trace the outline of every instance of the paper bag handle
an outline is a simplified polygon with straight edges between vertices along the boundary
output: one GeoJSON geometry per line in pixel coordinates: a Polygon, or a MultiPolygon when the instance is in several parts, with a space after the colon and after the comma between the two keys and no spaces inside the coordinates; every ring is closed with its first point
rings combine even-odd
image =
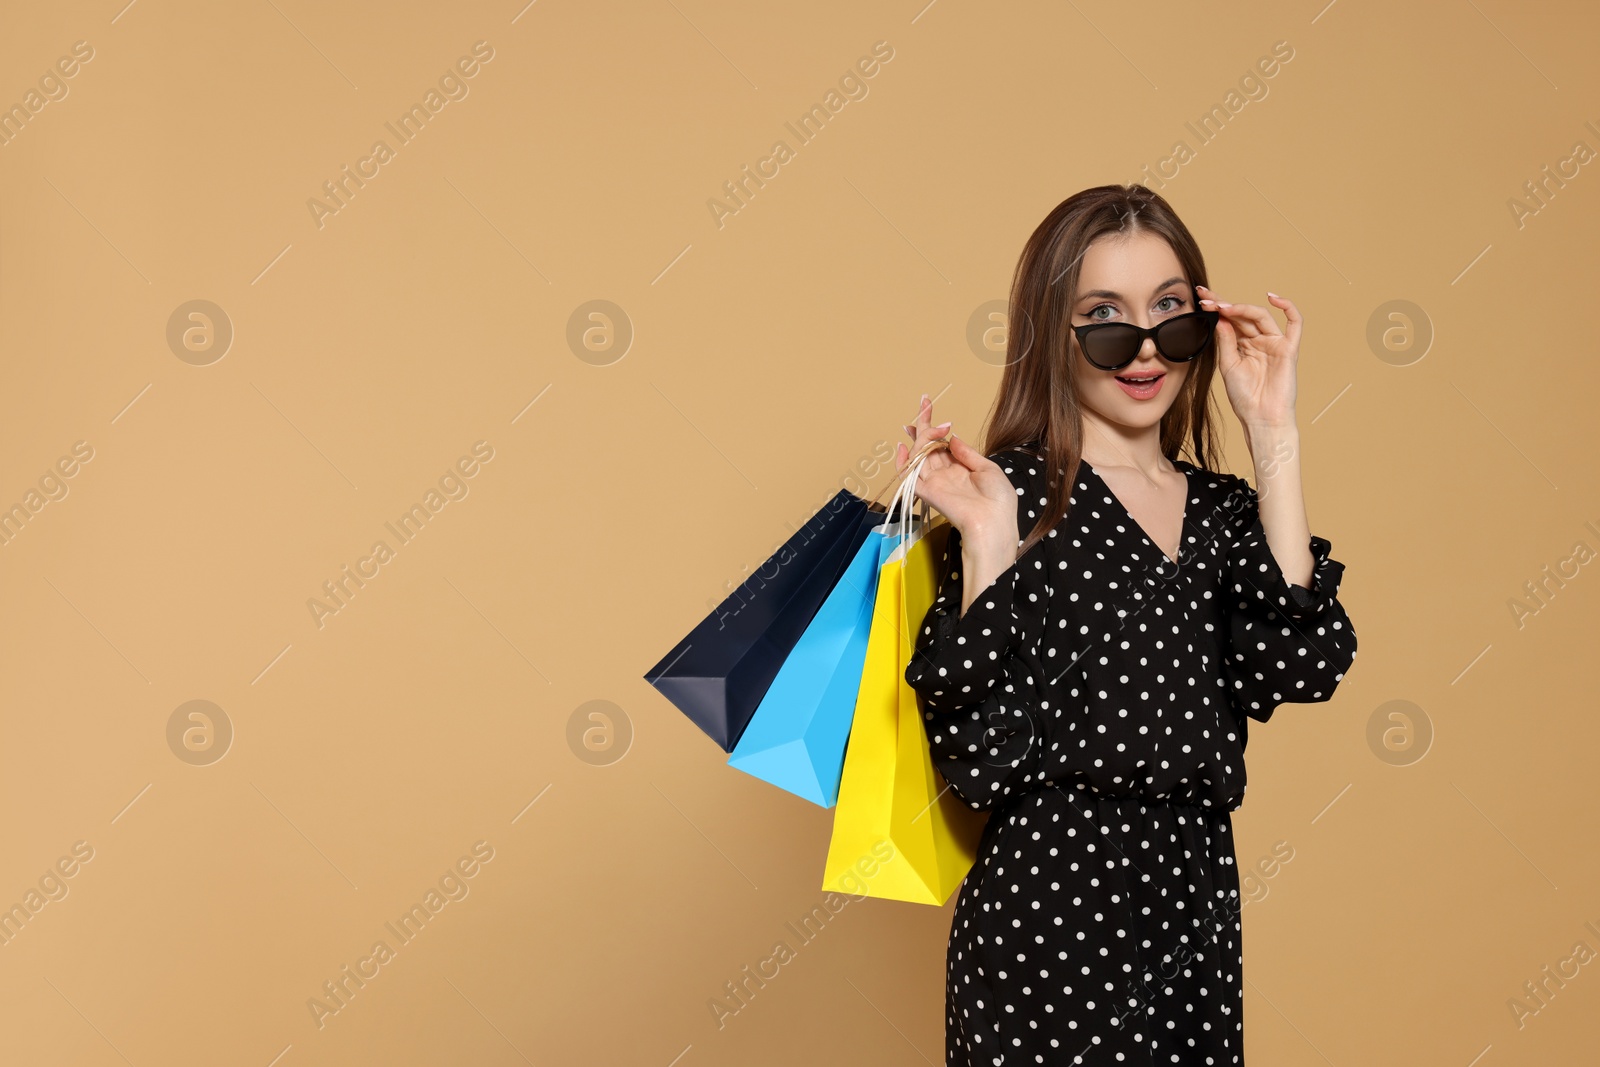
{"type": "MultiPolygon", "coordinates": [[[[916,482],[924,460],[937,448],[949,446],[946,439],[937,439],[927,443],[911,457],[901,474],[901,479],[883,526],[885,537],[898,536],[903,546],[911,532],[911,508],[915,505],[919,507],[923,529],[931,522],[929,506],[925,500],[918,500],[915,493],[916,482]],[[898,512],[898,524],[892,526],[895,522],[898,512]]],[[[900,562],[903,569],[907,552],[900,552],[900,562]]],[[[883,492],[881,488],[874,500],[883,492]]]]}

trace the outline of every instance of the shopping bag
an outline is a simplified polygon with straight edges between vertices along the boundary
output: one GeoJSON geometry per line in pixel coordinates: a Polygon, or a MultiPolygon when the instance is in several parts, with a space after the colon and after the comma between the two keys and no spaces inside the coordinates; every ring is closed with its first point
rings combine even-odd
{"type": "Polygon", "coordinates": [[[832,807],[836,801],[843,762],[867,650],[880,570],[893,548],[880,525],[870,531],[845,572],[779,670],[728,760],[729,765],[821,806],[832,807]]]}
{"type": "Polygon", "coordinates": [[[883,513],[847,489],[842,489],[754,573],[678,643],[643,677],[727,752],[733,749],[777,672],[874,525],[882,521],[883,513]]]}
{"type": "Polygon", "coordinates": [[[880,569],[867,652],[846,752],[822,886],[823,890],[935,905],[945,904],[971,868],[987,814],[968,807],[951,792],[934,766],[915,691],[904,680],[919,625],[936,597],[938,576],[951,527],[945,520],[935,524],[908,515],[922,452],[908,467],[886,536],[896,541],[894,552],[880,569]]]}

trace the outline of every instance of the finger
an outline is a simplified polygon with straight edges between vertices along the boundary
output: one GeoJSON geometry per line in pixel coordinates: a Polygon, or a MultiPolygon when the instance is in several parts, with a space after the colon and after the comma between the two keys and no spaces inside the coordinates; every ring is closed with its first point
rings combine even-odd
{"type": "Polygon", "coordinates": [[[917,442],[913,447],[914,453],[925,453],[928,457],[939,451],[928,448],[933,442],[937,442],[950,434],[950,422],[942,422],[938,425],[917,434],[917,442]]]}
{"type": "Polygon", "coordinates": [[[914,422],[921,432],[931,428],[932,404],[928,395],[924,393],[921,398],[918,416],[914,422]]]}
{"type": "Polygon", "coordinates": [[[1287,323],[1286,336],[1292,346],[1297,350],[1300,340],[1303,323],[1303,319],[1296,306],[1289,298],[1268,291],[1268,298],[1285,313],[1287,323]]]}
{"type": "Polygon", "coordinates": [[[896,456],[896,468],[897,472],[903,470],[908,460],[907,449],[905,443],[898,443],[896,446],[895,458],[896,456]]]}
{"type": "Polygon", "coordinates": [[[953,460],[970,470],[976,471],[988,462],[987,457],[968,443],[965,439],[952,434],[950,437],[948,450],[953,460]]]}
{"type": "Polygon", "coordinates": [[[1224,321],[1231,321],[1237,335],[1243,337],[1255,337],[1261,333],[1275,331],[1276,325],[1269,312],[1259,306],[1243,304],[1234,304],[1218,299],[1216,294],[1207,287],[1196,285],[1196,291],[1202,294],[1201,304],[1203,308],[1220,312],[1224,321]],[[1262,330],[1260,316],[1264,316],[1271,330],[1262,330]]]}
{"type": "Polygon", "coordinates": [[[1219,309],[1241,337],[1250,338],[1258,336],[1280,336],[1282,332],[1269,309],[1257,305],[1241,304],[1233,304],[1219,309]]]}
{"type": "Polygon", "coordinates": [[[909,448],[907,464],[911,458],[920,455],[924,464],[924,470],[932,470],[939,469],[937,465],[928,466],[929,462],[936,457],[939,452],[944,450],[933,446],[944,438],[950,431],[950,425],[946,423],[918,435],[916,442],[909,448]]]}
{"type": "Polygon", "coordinates": [[[1202,304],[1208,310],[1220,312],[1219,325],[1228,325],[1238,337],[1252,338],[1261,334],[1256,322],[1241,312],[1251,306],[1242,304],[1234,305],[1203,299],[1202,304]]]}
{"type": "Polygon", "coordinates": [[[1236,330],[1231,322],[1224,319],[1219,321],[1216,328],[1218,363],[1219,369],[1228,373],[1238,358],[1236,330]]]}
{"type": "Polygon", "coordinates": [[[918,479],[919,487],[930,483],[931,479],[940,471],[954,463],[946,453],[947,449],[935,449],[927,454],[923,459],[918,479]]]}
{"type": "MultiPolygon", "coordinates": [[[[1222,316],[1218,323],[1228,322],[1236,307],[1243,308],[1248,305],[1236,305],[1220,300],[1213,291],[1204,286],[1196,286],[1196,290],[1202,295],[1200,303],[1202,309],[1219,312],[1222,316]]],[[[1236,318],[1233,323],[1236,335],[1249,337],[1255,336],[1254,327],[1236,318]]]]}

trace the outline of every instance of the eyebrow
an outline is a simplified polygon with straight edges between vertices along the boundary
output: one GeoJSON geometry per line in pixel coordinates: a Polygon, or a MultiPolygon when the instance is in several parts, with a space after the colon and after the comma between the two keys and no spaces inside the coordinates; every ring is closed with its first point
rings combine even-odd
{"type": "MultiPolygon", "coordinates": [[[[1107,298],[1119,300],[1124,299],[1123,294],[1110,290],[1099,289],[1088,291],[1080,295],[1078,299],[1082,300],[1090,298],[1107,298]]],[[[1166,289],[1175,284],[1187,284],[1185,279],[1180,275],[1169,279],[1156,288],[1156,293],[1166,289]]]]}

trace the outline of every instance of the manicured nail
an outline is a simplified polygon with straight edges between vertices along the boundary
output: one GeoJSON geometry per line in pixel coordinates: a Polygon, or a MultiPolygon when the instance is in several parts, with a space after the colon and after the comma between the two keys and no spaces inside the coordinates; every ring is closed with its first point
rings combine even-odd
{"type": "Polygon", "coordinates": [[[1278,294],[1268,291],[1268,296],[1271,297],[1278,298],[1278,294]]]}
{"type": "Polygon", "coordinates": [[[947,421],[936,426],[935,429],[943,429],[951,426],[953,422],[947,421]]]}

